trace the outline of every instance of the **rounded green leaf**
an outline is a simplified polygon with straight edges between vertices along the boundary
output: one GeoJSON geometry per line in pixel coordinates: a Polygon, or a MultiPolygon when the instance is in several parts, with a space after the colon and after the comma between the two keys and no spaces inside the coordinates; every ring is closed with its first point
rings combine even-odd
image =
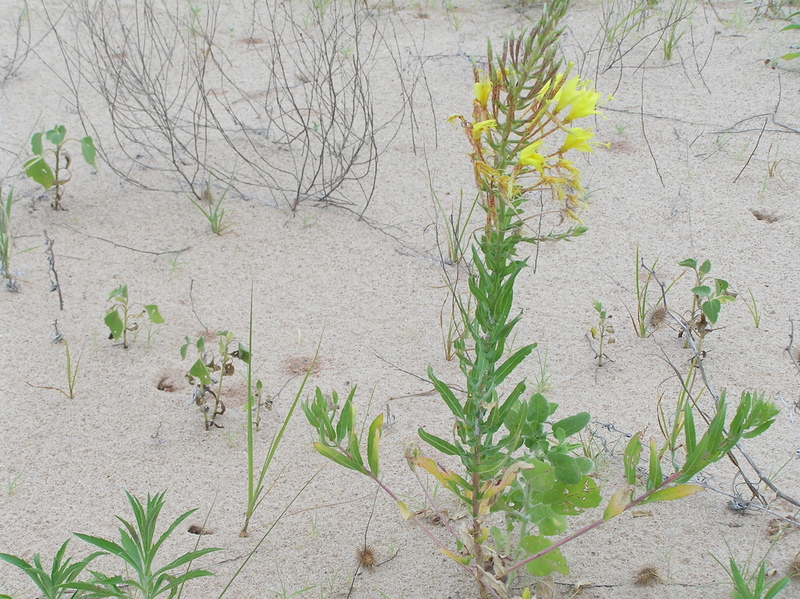
{"type": "Polygon", "coordinates": [[[112,309],[105,315],[104,321],[110,330],[113,339],[118,340],[122,334],[124,327],[124,325],[117,311],[117,310],[112,309]]]}
{"type": "Polygon", "coordinates": [[[164,319],[160,314],[156,305],[144,305],[145,309],[148,315],[149,319],[152,323],[159,324],[164,323],[164,319]]]}
{"type": "Polygon", "coordinates": [[[25,166],[25,171],[26,175],[42,186],[47,190],[55,183],[55,175],[50,167],[42,157],[34,160],[27,162],[25,166]]]}
{"type": "Polygon", "coordinates": [[[96,169],[97,169],[96,162],[96,150],[91,137],[87,136],[81,140],[81,144],[82,154],[85,161],[96,169]]]}

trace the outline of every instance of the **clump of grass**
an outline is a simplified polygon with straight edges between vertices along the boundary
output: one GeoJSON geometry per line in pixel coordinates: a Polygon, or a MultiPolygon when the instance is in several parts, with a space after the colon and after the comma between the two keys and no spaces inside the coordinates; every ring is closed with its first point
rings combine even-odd
{"type": "Polygon", "coordinates": [[[230,188],[230,183],[220,197],[215,201],[211,188],[210,182],[208,182],[203,190],[200,203],[191,198],[189,199],[192,203],[203,215],[209,223],[212,233],[220,235],[231,226],[225,223],[225,211],[221,206],[230,188]]]}

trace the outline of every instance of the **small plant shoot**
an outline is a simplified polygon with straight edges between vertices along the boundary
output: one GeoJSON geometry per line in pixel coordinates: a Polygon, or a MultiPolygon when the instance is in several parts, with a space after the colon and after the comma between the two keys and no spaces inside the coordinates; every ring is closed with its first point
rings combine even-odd
{"type": "Polygon", "coordinates": [[[67,143],[74,142],[79,143],[81,147],[81,153],[86,163],[97,169],[96,162],[96,151],[92,138],[88,136],[81,139],[67,138],[66,128],[61,124],[52,129],[34,134],[31,140],[31,148],[34,156],[24,163],[25,174],[47,190],[54,187],[55,191],[53,200],[51,204],[54,210],[62,209],[61,202],[63,198],[64,186],[72,179],[70,169],[72,162],[71,154],[64,147],[67,143]],[[49,142],[49,146],[45,147],[45,141],[49,142]]]}
{"type": "MultiPolygon", "coordinates": [[[[147,305],[133,304],[129,302],[127,285],[123,284],[109,294],[108,300],[112,302],[106,313],[104,321],[110,332],[109,338],[118,341],[121,337],[125,350],[129,347],[128,333],[134,333],[134,341],[141,327],[140,322],[145,315],[149,324],[163,324],[164,320],[155,304],[147,305]]],[[[148,340],[152,334],[148,332],[148,340]]]]}

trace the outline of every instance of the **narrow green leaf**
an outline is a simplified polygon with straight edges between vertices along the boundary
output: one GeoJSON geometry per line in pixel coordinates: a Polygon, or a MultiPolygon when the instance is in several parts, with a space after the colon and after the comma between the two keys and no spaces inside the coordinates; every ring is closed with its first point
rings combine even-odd
{"type": "Polygon", "coordinates": [[[690,484],[677,484],[679,485],[670,486],[666,488],[655,491],[645,500],[641,503],[650,503],[662,501],[670,501],[683,498],[704,490],[702,486],[690,484]]]}
{"type": "Polygon", "coordinates": [[[145,309],[151,322],[156,324],[160,324],[165,322],[163,318],[160,314],[157,305],[144,305],[145,309]]]}
{"type": "Polygon", "coordinates": [[[508,375],[512,373],[515,368],[532,352],[535,347],[535,343],[521,348],[513,354],[495,371],[494,384],[499,385],[503,382],[508,375]]]}
{"type": "Polygon", "coordinates": [[[364,468],[364,464],[360,449],[358,436],[351,430],[349,434],[349,439],[347,451],[351,456],[354,462],[360,467],[361,471],[367,472],[364,468]]]}
{"type": "Polygon", "coordinates": [[[313,444],[315,448],[321,455],[328,458],[338,464],[347,468],[354,470],[363,474],[367,474],[364,468],[342,454],[333,448],[325,446],[317,442],[313,444]]]}
{"type": "Polygon", "coordinates": [[[654,439],[650,439],[649,447],[650,451],[649,470],[649,475],[646,487],[648,491],[660,486],[663,481],[663,476],[656,444],[654,439]]]}
{"type": "Polygon", "coordinates": [[[384,416],[382,412],[379,416],[374,419],[369,428],[367,446],[368,460],[369,468],[373,475],[379,477],[379,443],[382,432],[383,420],[384,416]]]}
{"type": "Polygon", "coordinates": [[[418,434],[421,439],[442,453],[449,455],[460,456],[464,455],[464,452],[454,445],[438,437],[426,432],[423,428],[418,428],[418,434]]]}
{"type": "Polygon", "coordinates": [[[355,422],[355,408],[352,401],[348,399],[345,403],[341,411],[340,418],[336,428],[336,442],[341,443],[352,432],[355,422]]]}
{"type": "Polygon", "coordinates": [[[642,445],[640,440],[641,432],[636,432],[628,443],[624,452],[624,465],[626,480],[629,485],[634,485],[636,482],[637,469],[642,448],[642,445]]]}
{"type": "Polygon", "coordinates": [[[695,450],[697,443],[696,430],[691,403],[687,401],[684,407],[684,432],[687,454],[691,453],[695,450]]]}
{"type": "Polygon", "coordinates": [[[81,140],[82,154],[86,162],[96,169],[97,169],[96,162],[96,150],[91,137],[87,136],[81,140]]]}
{"type": "Polygon", "coordinates": [[[433,373],[433,368],[429,366],[428,371],[428,375],[435,388],[453,414],[458,418],[462,420],[464,419],[464,414],[462,406],[455,396],[450,388],[444,383],[435,377],[433,373]]]}

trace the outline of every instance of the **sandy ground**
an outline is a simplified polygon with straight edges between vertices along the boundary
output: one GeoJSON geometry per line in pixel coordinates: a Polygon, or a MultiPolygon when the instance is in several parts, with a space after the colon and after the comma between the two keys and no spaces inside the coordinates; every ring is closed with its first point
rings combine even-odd
{"type": "MultiPolygon", "coordinates": [[[[485,56],[485,38],[528,25],[539,7],[465,2],[452,9],[435,4],[383,8],[373,18],[398,26],[401,47],[424,64],[430,96],[416,106],[421,125],[415,153],[407,125],[382,153],[376,194],[362,222],[347,210],[304,203],[294,215],[267,196],[226,198],[232,227],[217,237],[184,193],[148,192],[122,181],[100,160],[98,172],[75,163],[62,210],[55,213],[34,183],[19,176],[31,133],[61,123],[83,136],[70,96],[60,88],[61,54],[53,34],[43,38],[12,78],[5,79],[0,97],[0,165],[4,189],[15,187],[12,227],[16,251],[10,264],[20,285],[19,293],[0,292],[0,550],[30,559],[38,551],[47,559],[75,531],[114,538],[118,516],[129,517],[124,489],[139,497],[167,489],[164,521],[198,507],[186,525],[208,520],[200,545],[223,548],[201,562],[217,576],[187,584],[184,598],[215,597],[300,487],[315,477],[238,577],[226,596],[238,599],[299,596],[336,598],[348,596],[356,567],[355,552],[366,537],[381,565],[354,578],[351,597],[467,599],[476,596],[473,584],[398,513],[392,501],[355,473],[343,471],[313,452],[311,431],[300,413],[293,419],[268,476],[270,494],[253,517],[251,538],[239,539],[246,499],[245,390],[238,374],[225,393],[228,411],[218,419],[223,428],[206,432],[183,377],[189,365],[178,354],[185,337],[225,329],[246,340],[249,290],[254,289],[254,353],[265,388],[273,395],[286,384],[257,434],[256,453],[261,457],[300,383],[296,374],[322,337],[319,364],[308,385],[344,390],[355,383],[360,418],[371,418],[388,406],[394,419],[381,444],[386,482],[417,506],[422,495],[402,457],[418,426],[447,435],[450,414],[423,379],[430,364],[444,380],[458,381],[458,366],[444,357],[439,311],[445,298],[435,228],[444,231],[427,183],[431,181],[447,212],[455,210],[461,189],[472,192],[463,133],[443,122],[450,113],[469,111],[472,83],[469,56],[485,56]],[[149,344],[141,334],[128,350],[109,340],[103,322],[109,291],[126,282],[132,301],[157,304],[166,320],[149,344]],[[52,343],[55,322],[80,362],[74,400],[42,387],[66,387],[64,345],[52,343]],[[52,238],[64,309],[50,287],[43,232],[52,238]],[[165,377],[177,389],[172,394],[156,388],[165,377]]],[[[621,434],[641,430],[658,439],[657,401],[673,402],[679,387],[670,364],[685,373],[690,356],[673,327],[665,326],[646,339],[636,338],[628,313],[635,311],[634,248],[668,281],[681,274],[677,262],[690,256],[713,261],[713,275],[728,280],[741,299],[724,307],[718,328],[705,339],[709,384],[735,398],[746,389],[761,389],[783,409],[770,432],[745,444],[748,452],[788,495],[800,498],[797,370],[786,353],[791,318],[800,312],[798,184],[800,180],[800,63],[764,64],[799,40],[779,21],[763,16],[764,5],[727,2],[692,6],[671,61],[665,59],[657,31],[669,12],[667,4],[654,7],[646,24],[608,46],[600,26],[609,3],[577,2],[567,16],[562,54],[601,91],[615,97],[594,125],[598,138],[611,144],[581,161],[591,205],[583,217],[590,231],[574,243],[546,244],[519,280],[515,304],[524,311],[516,343],[536,341],[547,358],[548,398],[560,404],[561,414],[590,410],[599,477],[607,499],[622,481],[621,434]],[[599,369],[585,334],[595,323],[595,298],[613,315],[616,343],[608,348],[609,361],[599,369]],[[752,291],[762,316],[758,329],[741,298],[752,291]]],[[[620,518],[566,547],[571,575],[557,577],[561,594],[581,582],[583,598],[730,597],[726,575],[713,558],[761,559],[770,547],[769,520],[797,513],[786,501],[737,513],[728,508],[736,471],[726,462],[707,471],[707,492],[620,518]],[[635,586],[632,577],[647,564],[656,567],[664,582],[651,588],[635,586]]],[[[800,536],[790,524],[766,560],[782,576],[800,547],[800,536]]],[[[12,567],[0,563],[0,592],[21,599],[35,596],[29,582],[12,567]]],[[[372,87],[377,110],[392,113],[392,69],[377,69],[372,87]]],[[[2,52],[10,55],[21,1],[2,0],[2,52]]],[[[190,550],[197,539],[183,525],[164,546],[165,558],[190,550]]],[[[63,4],[31,2],[26,17],[40,33],[46,9],[55,15],[63,4]]],[[[690,309],[689,280],[682,280],[671,293],[672,308],[680,313],[690,309]]],[[[534,355],[519,373],[535,380],[540,370],[534,355]]],[[[239,24],[219,24],[231,31],[229,52],[248,50],[234,44],[239,24]]],[[[110,126],[99,115],[100,135],[113,150],[110,126]]],[[[70,548],[78,556],[89,552],[88,546],[74,538],[70,548]]],[[[800,597],[800,583],[794,580],[782,596],[800,597]]]]}

